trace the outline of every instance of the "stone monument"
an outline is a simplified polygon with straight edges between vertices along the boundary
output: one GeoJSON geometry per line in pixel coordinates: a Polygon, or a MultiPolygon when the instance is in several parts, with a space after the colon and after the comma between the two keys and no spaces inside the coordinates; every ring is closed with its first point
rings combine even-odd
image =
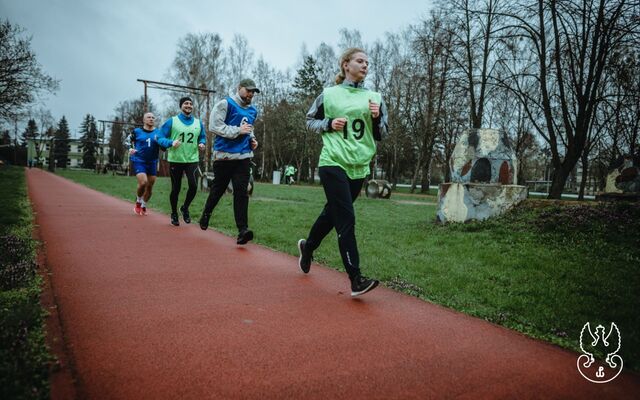
{"type": "Polygon", "coordinates": [[[622,156],[612,163],[609,169],[605,188],[603,193],[598,193],[597,200],[621,200],[640,201],[640,153],[635,156],[629,155],[622,156]]]}
{"type": "Polygon", "coordinates": [[[527,198],[527,187],[514,184],[517,173],[515,154],[506,135],[494,129],[472,129],[463,134],[454,149],[450,164],[452,182],[443,183],[439,185],[438,199],[439,203],[437,217],[440,222],[464,222],[472,220],[483,220],[502,213],[527,198]]]}

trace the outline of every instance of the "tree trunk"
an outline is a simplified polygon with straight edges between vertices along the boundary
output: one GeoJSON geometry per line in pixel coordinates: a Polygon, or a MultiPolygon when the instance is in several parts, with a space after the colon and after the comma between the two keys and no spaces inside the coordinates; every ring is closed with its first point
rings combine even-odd
{"type": "Polygon", "coordinates": [[[524,185],[525,183],[525,164],[523,160],[518,160],[516,157],[517,167],[517,175],[515,180],[515,184],[518,185],[524,185]]]}
{"type": "Polygon", "coordinates": [[[414,194],[417,184],[417,182],[421,167],[422,159],[422,157],[420,157],[414,169],[413,178],[412,176],[411,184],[410,193],[414,194]]]}
{"type": "Polygon", "coordinates": [[[548,199],[560,199],[564,189],[567,180],[576,162],[568,162],[565,158],[565,160],[559,167],[554,169],[552,179],[551,185],[548,197],[548,199]]]}
{"type": "Polygon", "coordinates": [[[584,193],[588,176],[588,156],[587,154],[583,154],[582,159],[582,173],[580,187],[578,196],[578,200],[580,201],[584,200],[584,193]]]}
{"type": "Polygon", "coordinates": [[[429,157],[429,161],[423,165],[422,172],[421,188],[420,192],[423,193],[427,193],[429,192],[430,180],[430,159],[429,157]]]}

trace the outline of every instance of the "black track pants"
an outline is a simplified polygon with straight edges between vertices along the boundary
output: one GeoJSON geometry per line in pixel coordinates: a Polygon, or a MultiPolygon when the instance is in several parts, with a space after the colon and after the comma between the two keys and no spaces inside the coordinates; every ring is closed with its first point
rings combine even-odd
{"type": "Polygon", "coordinates": [[[353,204],[361,191],[364,179],[350,179],[341,167],[319,167],[319,175],[324,189],[327,202],[311,229],[306,244],[306,249],[312,252],[319,247],[325,236],[335,227],[338,238],[338,244],[344,266],[351,280],[360,273],[359,262],[359,255],[355,235],[355,215],[353,204]]]}
{"type": "Polygon", "coordinates": [[[170,196],[170,202],[172,213],[177,213],[177,208],[178,196],[180,192],[182,179],[183,174],[186,175],[188,183],[188,188],[185,200],[183,204],[188,209],[197,192],[197,184],[198,164],[197,162],[191,163],[178,163],[172,162],[170,165],[171,191],[170,196]]]}
{"type": "Polygon", "coordinates": [[[221,198],[224,194],[229,183],[231,180],[233,187],[233,204],[235,221],[239,231],[248,228],[248,209],[249,197],[247,191],[250,175],[250,159],[215,161],[213,165],[214,179],[205,206],[203,213],[207,214],[211,214],[221,198]]]}

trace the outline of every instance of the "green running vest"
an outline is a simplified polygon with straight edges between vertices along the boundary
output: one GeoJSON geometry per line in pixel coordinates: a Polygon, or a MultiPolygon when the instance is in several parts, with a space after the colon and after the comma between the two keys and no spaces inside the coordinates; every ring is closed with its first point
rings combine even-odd
{"type": "Polygon", "coordinates": [[[381,97],[379,93],[360,88],[355,88],[342,85],[337,85],[323,90],[323,102],[325,117],[330,118],[347,117],[347,123],[344,130],[340,132],[334,131],[327,131],[322,134],[323,146],[319,161],[319,166],[338,166],[342,168],[350,179],[358,179],[365,178],[370,172],[369,164],[376,151],[376,145],[373,135],[373,123],[369,107],[369,100],[376,103],[381,104],[381,97]]]}
{"type": "Polygon", "coordinates": [[[199,119],[194,118],[194,122],[188,126],[183,123],[177,115],[172,118],[171,140],[179,140],[182,144],[177,148],[170,147],[168,150],[168,162],[187,163],[198,162],[199,160],[198,141],[201,129],[199,119]]]}

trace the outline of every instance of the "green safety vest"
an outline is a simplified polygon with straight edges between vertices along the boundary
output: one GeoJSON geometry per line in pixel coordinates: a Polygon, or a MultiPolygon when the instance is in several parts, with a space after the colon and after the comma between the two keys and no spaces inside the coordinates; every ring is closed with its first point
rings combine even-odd
{"type": "Polygon", "coordinates": [[[376,103],[381,104],[381,97],[379,93],[360,88],[355,88],[343,85],[337,85],[323,90],[323,102],[325,117],[334,118],[346,117],[348,121],[343,132],[329,131],[322,133],[323,147],[320,155],[319,166],[339,166],[344,170],[349,178],[354,179],[365,178],[370,172],[369,164],[376,151],[376,145],[373,135],[373,123],[369,106],[369,100],[376,103]]]}
{"type": "Polygon", "coordinates": [[[194,122],[190,125],[185,125],[177,115],[172,118],[171,140],[178,140],[182,143],[178,148],[170,147],[168,150],[168,162],[187,163],[198,162],[199,160],[198,142],[201,130],[200,120],[194,117],[194,122]]]}

